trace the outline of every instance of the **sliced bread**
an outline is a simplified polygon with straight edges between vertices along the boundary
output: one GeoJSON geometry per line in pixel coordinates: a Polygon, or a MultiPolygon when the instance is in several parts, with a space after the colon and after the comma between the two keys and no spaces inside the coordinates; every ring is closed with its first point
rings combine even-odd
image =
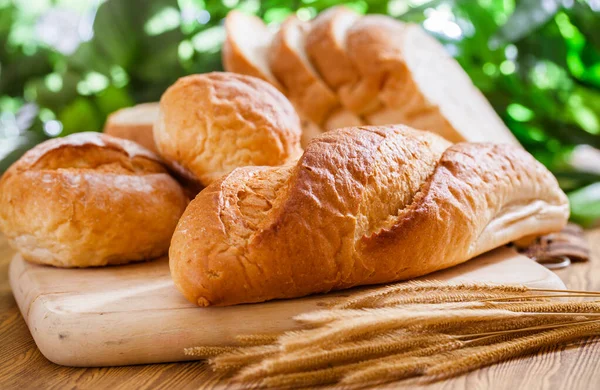
{"type": "Polygon", "coordinates": [[[156,153],[157,151],[153,135],[153,127],[154,123],[158,117],[159,109],[159,103],[146,103],[122,109],[111,114],[107,120],[104,129],[104,133],[116,137],[133,141],[156,153]]]}

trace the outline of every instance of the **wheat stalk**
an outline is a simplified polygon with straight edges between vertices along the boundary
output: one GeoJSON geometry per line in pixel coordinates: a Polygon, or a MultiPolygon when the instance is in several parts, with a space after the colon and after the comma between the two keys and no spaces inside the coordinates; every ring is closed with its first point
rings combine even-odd
{"type": "Polygon", "coordinates": [[[593,321],[593,323],[583,323],[563,329],[554,329],[541,334],[533,334],[533,329],[521,330],[521,338],[513,334],[500,334],[467,341],[463,345],[469,347],[431,356],[427,356],[417,359],[410,359],[404,356],[397,360],[382,361],[364,368],[359,367],[343,377],[340,383],[345,384],[374,384],[391,382],[415,376],[426,375],[446,378],[476,369],[502,360],[532,352],[540,348],[557,343],[569,341],[600,333],[600,321],[593,321]]]}

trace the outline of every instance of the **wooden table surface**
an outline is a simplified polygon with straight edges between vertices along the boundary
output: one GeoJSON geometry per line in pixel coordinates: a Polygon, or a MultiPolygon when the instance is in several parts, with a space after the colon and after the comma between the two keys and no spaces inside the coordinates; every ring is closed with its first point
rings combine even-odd
{"type": "MultiPolygon", "coordinates": [[[[37,348],[13,298],[8,282],[7,271],[11,252],[4,237],[0,236],[0,389],[198,389],[223,388],[228,386],[202,362],[178,363],[105,368],[72,368],[55,365],[44,358],[37,348]]],[[[591,340],[585,340],[567,347],[549,348],[534,356],[520,358],[476,371],[463,376],[425,386],[429,389],[505,389],[509,390],[524,389],[567,389],[571,390],[600,388],[600,344],[591,340]]],[[[592,248],[593,256],[591,262],[576,264],[557,272],[569,289],[600,290],[600,229],[587,233],[592,248]]],[[[392,383],[387,388],[396,388],[392,383]]]]}

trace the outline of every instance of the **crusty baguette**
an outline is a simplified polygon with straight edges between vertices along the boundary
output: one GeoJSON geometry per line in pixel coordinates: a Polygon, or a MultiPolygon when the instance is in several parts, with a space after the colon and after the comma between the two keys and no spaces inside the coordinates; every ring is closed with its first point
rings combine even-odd
{"type": "Polygon", "coordinates": [[[259,79],[234,73],[215,72],[181,78],[164,93],[160,101],[160,114],[154,128],[154,138],[161,156],[178,174],[205,186],[239,166],[258,165],[275,166],[296,160],[301,153],[300,138],[302,132],[298,116],[288,100],[273,86],[259,79]]]}
{"type": "Polygon", "coordinates": [[[362,78],[358,84],[339,91],[345,102],[367,108],[363,112],[368,123],[375,125],[401,123],[417,128],[433,131],[451,141],[492,142],[518,144],[516,139],[504,124],[484,97],[457,62],[449,56],[441,44],[427,34],[417,25],[401,23],[391,18],[379,15],[368,15],[356,22],[348,32],[348,50],[354,63],[361,72],[362,78]],[[375,95],[374,84],[380,86],[375,95]]]}
{"type": "Polygon", "coordinates": [[[158,116],[159,107],[158,103],[143,103],[135,106],[121,109],[111,114],[107,119],[104,129],[104,133],[112,136],[133,141],[156,153],[157,151],[153,136],[153,125],[158,116]]]}
{"type": "Polygon", "coordinates": [[[78,133],[66,137],[49,140],[33,148],[7,170],[0,181],[0,228],[11,244],[27,261],[63,267],[89,267],[151,259],[166,254],[175,227],[187,204],[187,199],[182,188],[168,173],[157,156],[135,143],[99,133],[78,133]]]}
{"type": "Polygon", "coordinates": [[[202,306],[258,302],[279,298],[288,298],[360,285],[382,283],[416,277],[464,262],[482,253],[525,236],[560,230],[566,223],[569,211],[567,199],[550,172],[519,146],[469,143],[451,144],[434,134],[412,130],[402,126],[348,128],[325,133],[311,142],[297,163],[281,167],[252,167],[236,169],[201,192],[185,211],[174,234],[169,254],[171,272],[177,288],[192,302],[202,306]]]}
{"type": "Polygon", "coordinates": [[[344,6],[336,6],[322,12],[312,21],[306,37],[305,48],[308,58],[327,84],[336,91],[343,85],[355,83],[359,78],[358,71],[347,54],[346,42],[347,30],[359,19],[360,15],[344,6]]]}

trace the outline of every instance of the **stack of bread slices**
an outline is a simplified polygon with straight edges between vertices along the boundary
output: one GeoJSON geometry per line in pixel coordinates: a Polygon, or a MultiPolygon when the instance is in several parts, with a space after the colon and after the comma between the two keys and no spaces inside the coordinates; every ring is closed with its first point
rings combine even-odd
{"type": "Polygon", "coordinates": [[[418,129],[426,129],[437,133],[452,142],[468,141],[475,142],[485,141],[517,144],[516,140],[458,63],[448,55],[443,46],[416,25],[403,23],[383,15],[362,16],[342,5],[328,9],[309,22],[300,21],[295,15],[288,18],[274,31],[265,25],[261,19],[235,11],[229,13],[225,22],[227,36],[223,49],[223,63],[226,70],[260,78],[274,85],[286,95],[295,107],[303,122],[303,144],[321,132],[341,127],[365,125],[405,124],[418,129]]]}

